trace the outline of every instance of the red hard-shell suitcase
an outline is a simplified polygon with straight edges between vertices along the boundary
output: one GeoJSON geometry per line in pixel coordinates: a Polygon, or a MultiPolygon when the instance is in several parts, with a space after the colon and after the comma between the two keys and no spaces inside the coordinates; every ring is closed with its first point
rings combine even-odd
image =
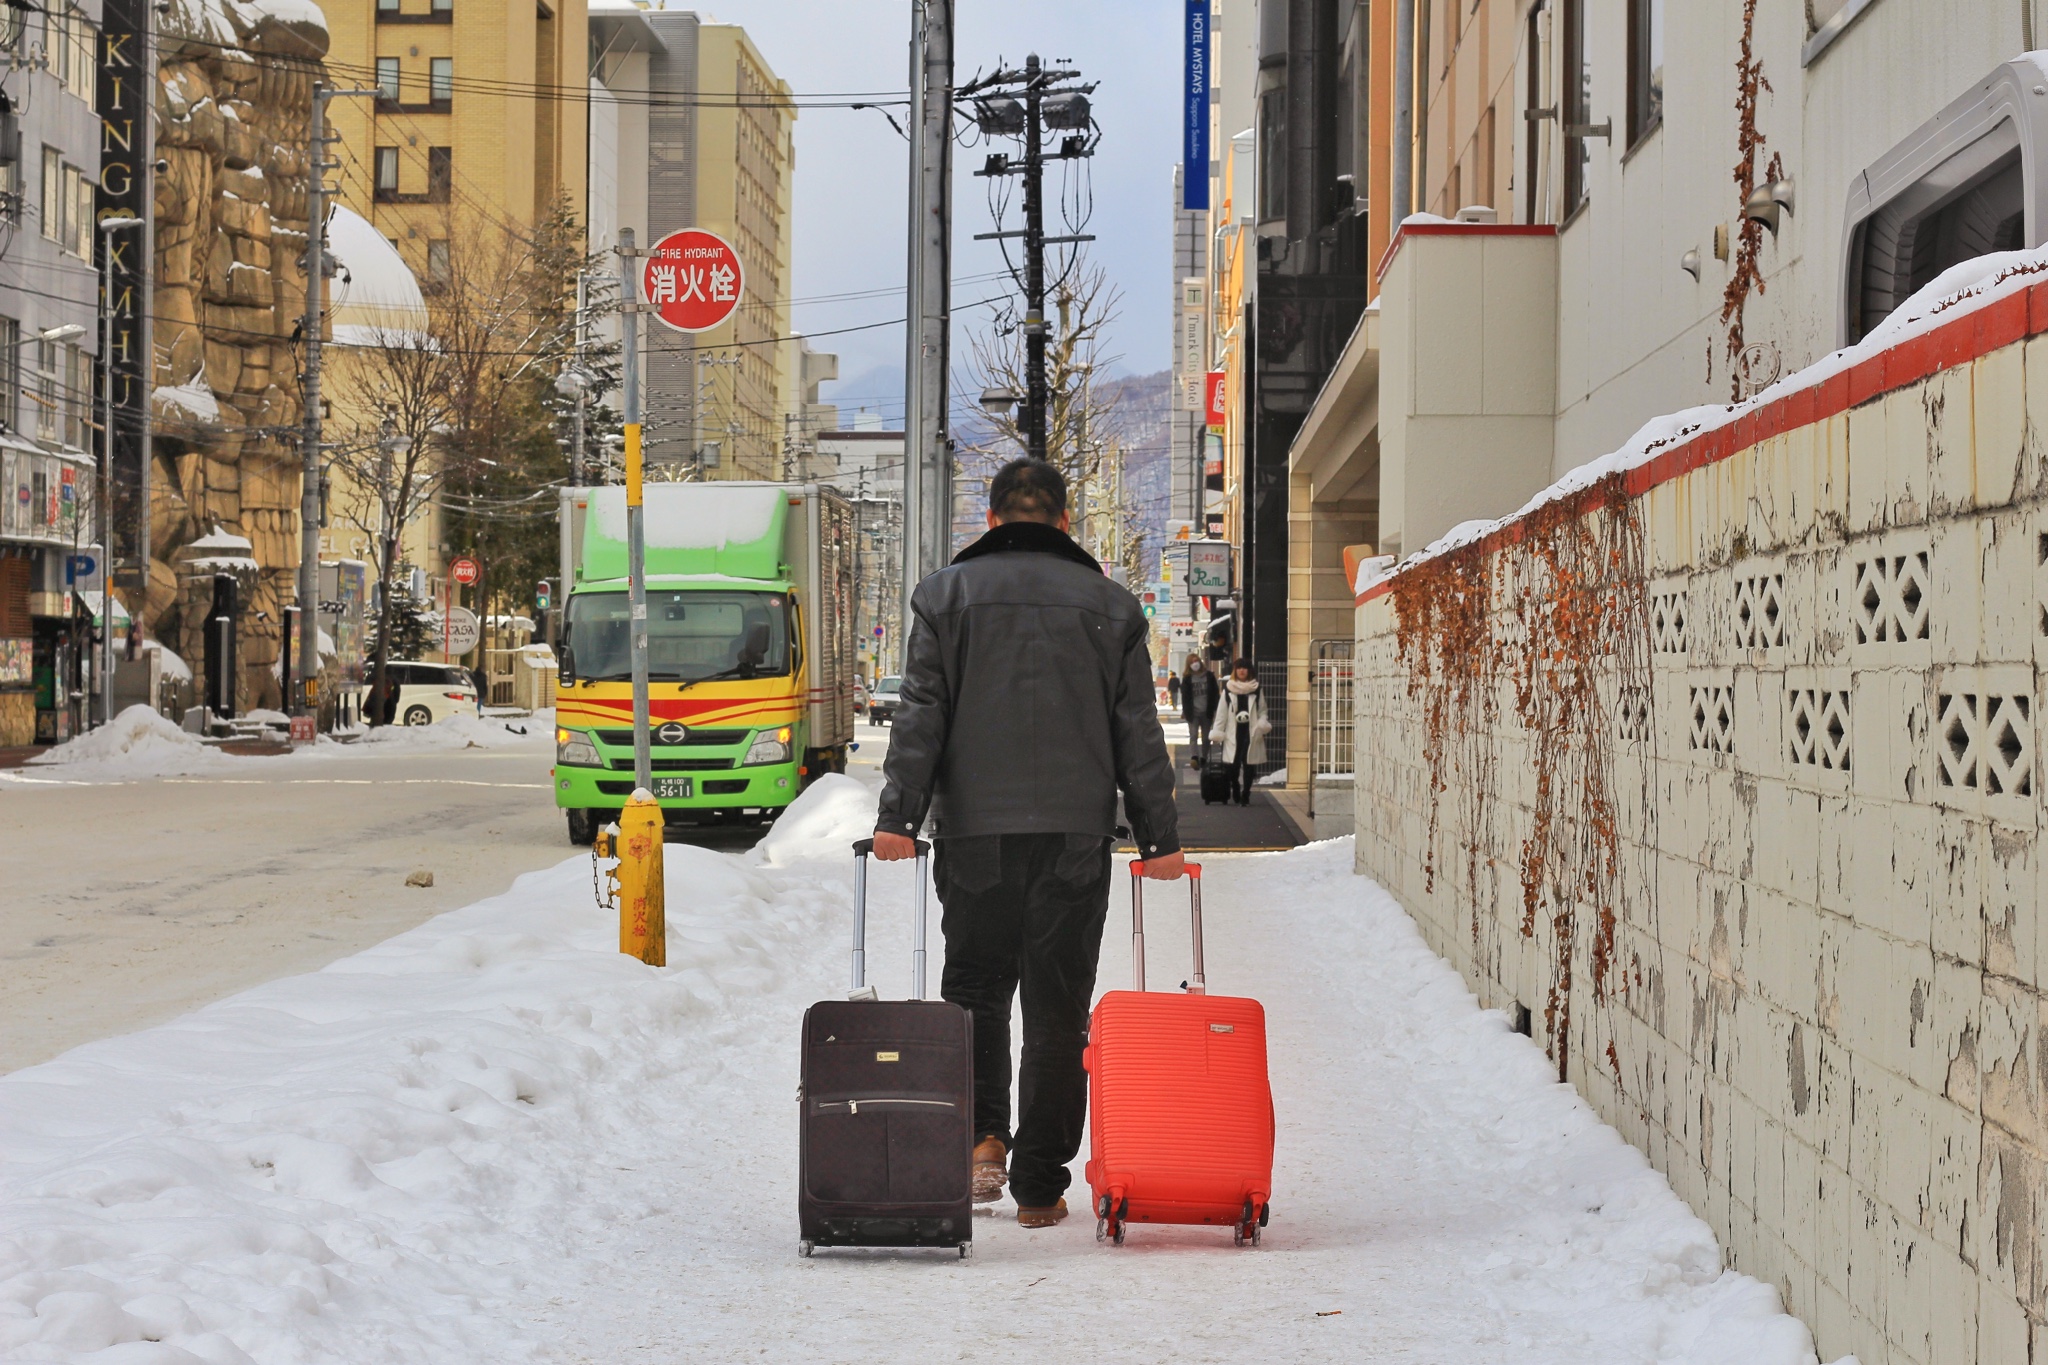
{"type": "Polygon", "coordinates": [[[1232,1226],[1237,1244],[1256,1243],[1269,1217],[1275,1122],[1268,1075],[1264,1010],[1255,999],[1207,996],[1203,974],[1200,865],[1189,863],[1195,969],[1184,995],[1145,992],[1141,862],[1132,862],[1133,990],[1107,992],[1096,1004],[1084,1057],[1089,1074],[1091,1154],[1085,1170],[1098,1220],[1098,1236],[1122,1244],[1128,1222],[1232,1226]]]}

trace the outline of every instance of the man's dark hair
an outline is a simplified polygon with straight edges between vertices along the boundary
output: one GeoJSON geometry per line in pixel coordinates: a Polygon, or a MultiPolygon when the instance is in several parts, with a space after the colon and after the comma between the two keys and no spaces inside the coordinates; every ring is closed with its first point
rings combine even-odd
{"type": "Polygon", "coordinates": [[[1067,508],[1066,481],[1058,469],[1047,461],[1022,456],[1004,465],[988,486],[990,511],[1000,520],[1023,519],[1055,524],[1067,508]]]}

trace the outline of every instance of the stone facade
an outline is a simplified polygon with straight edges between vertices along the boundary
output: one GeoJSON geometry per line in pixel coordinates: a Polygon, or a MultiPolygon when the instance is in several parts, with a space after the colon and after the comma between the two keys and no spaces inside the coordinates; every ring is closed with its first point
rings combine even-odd
{"type": "MultiPolygon", "coordinates": [[[[2048,297],[2037,286],[1795,391],[1734,425],[1682,440],[1627,476],[1620,515],[1640,532],[1638,570],[1611,584],[1635,633],[1596,653],[1598,760],[1612,774],[1615,926],[1605,939],[1589,903],[1562,945],[1552,887],[1542,885],[1525,935],[1524,868],[1536,831],[1540,745],[1505,667],[1479,725],[1427,757],[1429,689],[1412,691],[1414,653],[1403,654],[1397,590],[1369,589],[1359,604],[1357,868],[1392,890],[1483,1000],[1529,1028],[1602,1115],[1643,1150],[1720,1237],[1732,1265],[1780,1288],[1788,1308],[1813,1326],[1823,1360],[1853,1352],[1865,1363],[2048,1361],[2048,851],[2043,848],[2041,725],[2048,618],[2048,297]],[[1563,989],[1569,1034],[1546,1033],[1546,1006],[1563,989]]],[[[1472,558],[1501,585],[1528,566],[1538,532],[1512,527],[1472,558]]],[[[1530,615],[1497,586],[1485,627],[1491,646],[1514,658],[1530,615]]],[[[1563,829],[1597,847],[1591,813],[1568,794],[1563,829]]]]}
{"type": "Polygon", "coordinates": [[[146,625],[187,659],[201,657],[201,616],[212,589],[203,578],[180,579],[179,550],[217,525],[248,537],[261,570],[245,604],[241,633],[245,704],[276,704],[275,667],[283,607],[292,601],[299,555],[301,478],[295,428],[301,417],[295,336],[303,310],[309,125],[312,87],[326,49],[326,30],[306,20],[287,22],[232,1],[186,0],[163,18],[157,94],[157,156],[164,166],[156,182],[154,332],[156,379],[152,546],[146,625]]]}

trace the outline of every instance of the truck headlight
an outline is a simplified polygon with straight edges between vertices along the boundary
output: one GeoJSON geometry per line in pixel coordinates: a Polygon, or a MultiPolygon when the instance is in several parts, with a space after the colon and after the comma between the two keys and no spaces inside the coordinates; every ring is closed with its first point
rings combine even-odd
{"type": "Polygon", "coordinates": [[[582,733],[559,728],[556,733],[557,747],[557,763],[566,766],[579,766],[602,767],[604,762],[587,736],[582,733]]]}
{"type": "Polygon", "coordinates": [[[785,726],[773,731],[763,731],[756,736],[742,760],[742,765],[756,765],[782,763],[790,760],[791,754],[792,727],[785,726]]]}

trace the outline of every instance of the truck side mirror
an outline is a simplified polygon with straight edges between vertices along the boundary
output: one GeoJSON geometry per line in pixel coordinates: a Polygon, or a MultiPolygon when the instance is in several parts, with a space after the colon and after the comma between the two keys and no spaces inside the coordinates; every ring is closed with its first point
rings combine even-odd
{"type": "Polygon", "coordinates": [[[576,681],[572,649],[564,642],[559,652],[558,659],[558,685],[564,687],[573,686],[576,681]]]}

